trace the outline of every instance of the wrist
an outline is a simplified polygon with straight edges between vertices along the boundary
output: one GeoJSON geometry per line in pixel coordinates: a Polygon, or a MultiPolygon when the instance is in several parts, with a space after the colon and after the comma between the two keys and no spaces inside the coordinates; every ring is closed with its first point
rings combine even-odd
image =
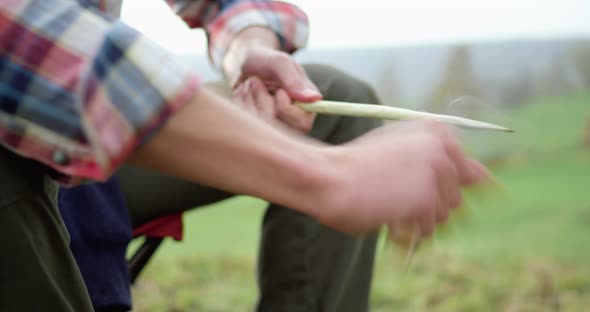
{"type": "Polygon", "coordinates": [[[327,213],[326,209],[331,206],[331,196],[338,192],[334,192],[338,187],[338,183],[341,179],[341,172],[335,169],[334,162],[335,150],[334,146],[320,145],[313,144],[305,146],[298,150],[298,155],[292,159],[291,165],[287,166],[293,179],[288,188],[287,202],[283,203],[288,207],[294,208],[299,211],[315,218],[321,221],[327,213]]]}

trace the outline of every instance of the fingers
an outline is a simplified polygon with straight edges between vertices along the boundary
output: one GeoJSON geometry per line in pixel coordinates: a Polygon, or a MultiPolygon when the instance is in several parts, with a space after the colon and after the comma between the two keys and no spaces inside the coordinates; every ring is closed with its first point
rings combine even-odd
{"type": "Polygon", "coordinates": [[[426,174],[426,182],[422,186],[424,191],[421,196],[422,200],[417,202],[418,206],[414,208],[415,213],[410,217],[412,224],[416,224],[420,228],[421,238],[431,235],[436,225],[445,222],[449,217],[451,210],[460,206],[463,200],[461,190],[463,186],[481,181],[489,176],[487,169],[480,163],[466,156],[461,147],[455,134],[449,127],[436,123],[416,123],[397,128],[396,132],[406,137],[413,136],[413,141],[423,141],[424,145],[419,149],[420,154],[424,155],[426,161],[430,166],[430,174],[426,174]]]}
{"type": "Polygon", "coordinates": [[[299,107],[293,104],[291,98],[284,89],[277,89],[274,95],[270,93],[265,83],[256,77],[251,77],[236,87],[234,91],[234,95],[245,109],[255,113],[267,120],[277,118],[291,128],[303,133],[308,133],[312,127],[317,114],[306,112],[299,107]]]}
{"type": "Polygon", "coordinates": [[[304,133],[308,133],[312,128],[316,115],[315,113],[306,112],[299,107],[294,105],[286,91],[282,89],[278,89],[275,94],[275,101],[277,105],[277,115],[278,119],[293,128],[304,133]]]}
{"type": "Polygon", "coordinates": [[[456,208],[460,202],[461,194],[461,187],[459,175],[457,168],[451,160],[443,156],[439,162],[440,168],[437,168],[435,173],[437,178],[437,185],[439,196],[438,205],[436,211],[435,219],[437,223],[441,223],[447,220],[449,215],[450,210],[456,208]]]}
{"type": "Polygon", "coordinates": [[[278,81],[280,87],[285,90],[288,95],[295,101],[308,102],[312,102],[320,100],[322,96],[318,89],[309,78],[302,67],[294,60],[290,56],[279,54],[271,61],[275,64],[271,67],[278,81]]]}
{"type": "Polygon", "coordinates": [[[252,91],[254,102],[257,107],[259,112],[264,118],[269,119],[274,119],[276,112],[276,108],[273,97],[261,81],[254,76],[251,80],[252,91]]]}
{"type": "Polygon", "coordinates": [[[483,165],[475,160],[466,156],[459,142],[455,131],[453,131],[454,128],[438,123],[429,123],[428,126],[441,138],[448,156],[453,162],[458,172],[461,185],[471,185],[482,181],[489,177],[489,173],[483,165]]]}
{"type": "Polygon", "coordinates": [[[257,77],[251,77],[237,87],[234,91],[234,96],[242,106],[246,110],[254,113],[266,120],[274,120],[277,112],[274,98],[269,92],[264,84],[257,77]]]}
{"type": "Polygon", "coordinates": [[[251,93],[249,92],[250,88],[250,83],[251,82],[247,81],[242,83],[237,86],[233,93],[234,98],[239,105],[245,110],[254,114],[256,114],[256,107],[253,101],[251,93]]]}
{"type": "Polygon", "coordinates": [[[465,181],[465,185],[469,185],[479,183],[485,181],[490,180],[491,175],[487,168],[481,163],[476,160],[472,159],[467,159],[468,164],[466,165],[469,167],[471,174],[465,181]]]}

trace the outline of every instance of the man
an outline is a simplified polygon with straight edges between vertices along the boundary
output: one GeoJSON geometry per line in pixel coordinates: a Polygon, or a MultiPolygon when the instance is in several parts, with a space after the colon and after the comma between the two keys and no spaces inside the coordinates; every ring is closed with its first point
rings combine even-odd
{"type": "MultiPolygon", "coordinates": [[[[68,247],[68,237],[55,205],[56,180],[70,185],[84,179],[104,180],[125,161],[167,174],[231,192],[257,196],[314,217],[324,224],[346,233],[368,233],[383,225],[392,226],[409,222],[418,225],[425,236],[460,202],[460,187],[486,179],[485,168],[464,156],[451,131],[437,124],[411,123],[403,126],[382,128],[344,145],[332,146],[312,142],[280,130],[250,115],[198,85],[195,74],[179,65],[170,55],[128,27],[98,14],[88,1],[48,0],[9,0],[0,3],[0,140],[4,147],[0,151],[0,219],[1,243],[6,252],[1,255],[0,311],[91,311],[90,301],[68,247]]],[[[103,10],[116,7],[116,1],[101,2],[103,10]]],[[[269,103],[270,92],[259,92],[263,102],[269,103]]]]}
{"type": "MultiPolygon", "coordinates": [[[[378,120],[329,116],[316,117],[290,104],[292,100],[311,101],[325,97],[330,100],[366,103],[378,103],[375,94],[366,84],[328,66],[310,65],[304,69],[287,54],[305,43],[307,24],[305,14],[289,4],[270,1],[210,1],[207,5],[202,1],[176,1],[173,6],[190,26],[199,26],[207,30],[213,63],[218,65],[233,88],[236,101],[247,110],[259,115],[271,123],[278,122],[300,132],[311,132],[310,136],[332,144],[342,144],[380,125],[378,120]],[[211,14],[194,15],[190,12],[215,12],[211,14]],[[230,29],[236,24],[240,25],[240,29],[230,29]],[[296,28],[300,33],[288,32],[296,28]]],[[[124,256],[131,230],[129,221],[121,210],[130,209],[132,225],[137,226],[158,217],[204,205],[227,198],[230,194],[136,167],[127,166],[117,174],[120,179],[103,184],[86,185],[60,192],[59,206],[72,238],[71,247],[87,285],[96,310],[129,309],[130,297],[124,256]]],[[[323,226],[308,216],[277,205],[271,205],[264,218],[260,248],[259,275],[260,296],[258,307],[259,311],[365,311],[368,307],[376,235],[361,237],[346,235],[323,226]]],[[[218,86],[219,92],[229,94],[226,86],[218,86]]]]}

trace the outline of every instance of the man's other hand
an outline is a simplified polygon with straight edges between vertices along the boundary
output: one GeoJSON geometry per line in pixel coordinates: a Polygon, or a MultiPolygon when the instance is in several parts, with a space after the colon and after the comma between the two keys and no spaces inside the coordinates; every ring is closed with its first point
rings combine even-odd
{"type": "Polygon", "coordinates": [[[269,93],[275,99],[276,113],[276,118],[291,127],[302,132],[308,132],[311,128],[315,118],[315,114],[306,113],[298,107],[293,105],[293,101],[312,102],[322,99],[322,95],[311,81],[300,64],[299,64],[288,54],[279,50],[276,35],[269,30],[261,27],[252,27],[243,31],[234,39],[224,59],[223,68],[231,87],[239,93],[253,91],[248,80],[253,77],[258,77],[269,93]]]}

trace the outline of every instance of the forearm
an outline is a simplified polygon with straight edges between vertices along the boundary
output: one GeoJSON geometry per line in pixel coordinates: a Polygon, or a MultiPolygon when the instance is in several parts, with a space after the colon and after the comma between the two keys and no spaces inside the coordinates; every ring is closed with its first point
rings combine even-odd
{"type": "Polygon", "coordinates": [[[131,160],[136,164],[189,180],[236,193],[256,196],[294,208],[307,213],[311,212],[309,203],[324,183],[323,168],[327,162],[322,145],[308,143],[306,139],[292,136],[262,122],[249,114],[244,114],[237,107],[206,90],[202,90],[191,102],[168,121],[161,131],[135,153],[131,160]]]}
{"type": "Polygon", "coordinates": [[[482,181],[488,176],[484,167],[464,155],[449,129],[441,125],[420,123],[393,126],[369,133],[346,145],[332,146],[313,144],[300,137],[293,137],[272,127],[207,91],[202,89],[190,102],[168,121],[153,138],[134,153],[132,162],[161,172],[235,193],[256,196],[312,216],[322,223],[348,233],[364,233],[376,230],[385,224],[395,228],[399,224],[419,224],[419,235],[430,235],[435,223],[444,221],[452,208],[457,207],[461,201],[460,187],[482,181]]]}

